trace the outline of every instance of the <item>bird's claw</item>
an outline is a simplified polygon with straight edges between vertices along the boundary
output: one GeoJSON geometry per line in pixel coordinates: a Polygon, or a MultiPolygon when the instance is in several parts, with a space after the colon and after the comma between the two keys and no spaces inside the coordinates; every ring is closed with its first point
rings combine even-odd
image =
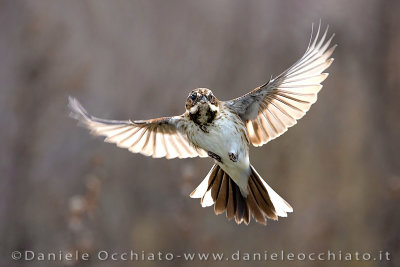
{"type": "Polygon", "coordinates": [[[221,163],[222,162],[221,157],[214,153],[210,151],[208,151],[208,156],[212,158],[221,163]]]}
{"type": "Polygon", "coordinates": [[[229,153],[228,156],[229,154],[229,159],[233,162],[237,162],[238,158],[238,155],[234,153],[229,153]]]}

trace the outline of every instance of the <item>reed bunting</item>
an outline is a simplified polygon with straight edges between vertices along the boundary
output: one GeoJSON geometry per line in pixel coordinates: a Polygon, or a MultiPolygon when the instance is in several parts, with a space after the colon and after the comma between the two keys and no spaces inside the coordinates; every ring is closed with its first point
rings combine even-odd
{"type": "Polygon", "coordinates": [[[69,106],[72,116],[90,130],[92,134],[105,137],[106,142],[114,143],[135,153],[139,153],[156,158],[165,158],[212,157],[215,163],[200,185],[189,195],[193,198],[201,198],[201,205],[205,207],[213,205],[216,214],[226,213],[228,219],[235,218],[236,223],[249,223],[251,216],[259,223],[266,224],[268,218],[275,220],[279,217],[286,217],[288,212],[292,212],[293,208],[265,182],[250,163],[249,156],[249,145],[260,146],[281,135],[308,111],[310,107],[317,99],[317,94],[322,87],[321,82],[327,78],[328,73],[322,73],[334,60],[330,57],[337,45],[329,47],[333,36],[326,40],[328,27],[319,39],[320,25],[316,34],[312,34],[307,50],[300,59],[280,75],[239,98],[227,101],[220,101],[209,89],[199,88],[191,91],[186,101],[184,115],[144,120],[105,120],[90,115],[75,98],[69,97],[69,106]]]}

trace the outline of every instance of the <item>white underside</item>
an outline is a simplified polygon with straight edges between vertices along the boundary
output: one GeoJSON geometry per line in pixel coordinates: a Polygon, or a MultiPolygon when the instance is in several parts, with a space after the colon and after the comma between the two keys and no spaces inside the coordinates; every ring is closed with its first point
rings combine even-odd
{"type": "Polygon", "coordinates": [[[239,187],[243,195],[247,197],[247,187],[248,177],[250,170],[250,164],[247,143],[243,142],[242,131],[238,130],[242,127],[246,126],[235,124],[232,119],[216,119],[213,124],[207,127],[207,132],[202,131],[199,127],[193,127],[195,132],[191,141],[193,142],[206,151],[209,151],[214,153],[220,157],[222,162],[216,162],[234,181],[239,187]],[[237,154],[237,161],[233,162],[229,157],[229,153],[237,154]]]}
{"type": "MultiPolygon", "coordinates": [[[[251,167],[258,174],[250,164],[247,143],[243,142],[242,131],[238,131],[238,125],[235,125],[231,117],[230,119],[225,119],[215,120],[214,125],[207,127],[207,132],[202,131],[199,127],[193,127],[195,132],[191,141],[200,147],[207,151],[211,151],[221,157],[222,163],[216,162],[233,180],[240,188],[242,195],[246,197],[248,193],[247,185],[251,167]],[[237,162],[233,162],[229,157],[229,153],[234,153],[238,154],[238,158],[237,162]]],[[[288,212],[292,212],[293,210],[287,202],[281,197],[261,178],[261,180],[267,190],[278,216],[282,217],[286,217],[288,212]]],[[[207,191],[209,177],[211,173],[211,169],[205,178],[197,188],[193,195],[190,196],[193,198],[201,198],[204,196],[202,203],[203,207],[212,206],[214,202],[211,196],[211,190],[207,191]]]]}

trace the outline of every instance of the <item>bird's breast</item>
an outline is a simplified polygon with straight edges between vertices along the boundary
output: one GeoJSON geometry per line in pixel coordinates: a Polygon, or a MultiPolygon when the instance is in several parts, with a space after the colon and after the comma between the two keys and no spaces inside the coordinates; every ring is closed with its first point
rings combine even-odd
{"type": "Polygon", "coordinates": [[[248,144],[246,130],[245,126],[241,119],[235,114],[222,110],[211,123],[203,125],[197,125],[194,121],[187,129],[187,133],[189,140],[199,147],[207,151],[213,152],[219,156],[225,161],[229,161],[229,153],[237,153],[240,161],[241,158],[248,158],[248,144]]]}

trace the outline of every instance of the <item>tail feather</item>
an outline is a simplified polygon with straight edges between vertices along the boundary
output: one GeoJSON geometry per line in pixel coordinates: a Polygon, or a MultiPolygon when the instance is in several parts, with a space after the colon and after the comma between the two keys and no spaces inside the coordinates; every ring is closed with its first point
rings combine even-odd
{"type": "Polygon", "coordinates": [[[269,198],[275,209],[276,213],[277,216],[282,217],[287,217],[287,213],[292,212],[293,212],[293,209],[289,203],[287,202],[274,191],[261,177],[254,168],[253,166],[250,166],[253,174],[254,174],[254,176],[258,177],[257,181],[260,183],[260,187],[264,188],[264,191],[268,193],[269,198]]]}
{"type": "Polygon", "coordinates": [[[218,196],[222,190],[221,189],[222,181],[225,179],[223,170],[221,168],[217,168],[217,170],[215,176],[215,177],[209,186],[211,189],[211,195],[214,202],[216,201],[218,196]]]}
{"type": "MultiPolygon", "coordinates": [[[[226,210],[229,194],[228,196],[229,188],[229,178],[226,173],[223,173],[222,180],[220,187],[217,194],[216,193],[215,199],[212,193],[213,200],[215,200],[215,204],[214,208],[215,212],[217,215],[222,213],[226,210]]],[[[223,169],[220,169],[219,173],[223,172],[221,170],[223,169]]]]}
{"type": "Polygon", "coordinates": [[[226,215],[229,220],[230,220],[235,216],[236,208],[236,202],[235,198],[234,189],[233,190],[234,182],[231,180],[233,179],[227,179],[229,180],[228,184],[228,200],[226,210],[226,215]]]}
{"type": "Polygon", "coordinates": [[[276,220],[278,219],[276,214],[274,205],[272,203],[267,191],[264,188],[260,180],[255,177],[252,172],[250,179],[249,180],[249,185],[250,191],[261,210],[270,218],[276,220]]]}
{"type": "Polygon", "coordinates": [[[266,218],[277,220],[279,216],[286,217],[288,212],[294,211],[289,204],[284,200],[273,190],[266,183],[259,175],[251,165],[251,171],[249,176],[248,189],[249,194],[245,197],[241,194],[240,189],[236,183],[216,163],[202,182],[190,195],[193,198],[201,198],[201,203],[203,207],[214,205],[214,210],[217,215],[226,211],[226,215],[229,220],[235,218],[236,223],[244,222],[247,225],[250,221],[250,214],[258,222],[265,225],[267,222],[266,218]]]}

